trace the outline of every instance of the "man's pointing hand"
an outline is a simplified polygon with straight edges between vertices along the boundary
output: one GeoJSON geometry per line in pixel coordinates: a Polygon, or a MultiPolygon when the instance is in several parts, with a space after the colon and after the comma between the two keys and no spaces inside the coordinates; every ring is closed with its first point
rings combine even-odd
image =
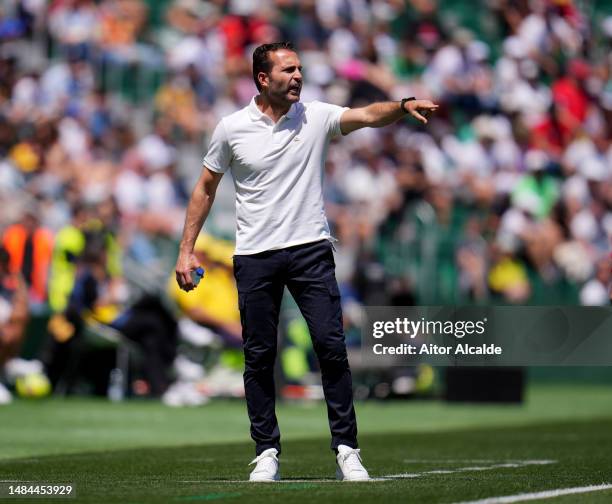
{"type": "Polygon", "coordinates": [[[405,103],[405,108],[408,113],[426,125],[428,121],[426,117],[429,113],[436,111],[440,105],[438,105],[429,100],[412,100],[405,103]]]}

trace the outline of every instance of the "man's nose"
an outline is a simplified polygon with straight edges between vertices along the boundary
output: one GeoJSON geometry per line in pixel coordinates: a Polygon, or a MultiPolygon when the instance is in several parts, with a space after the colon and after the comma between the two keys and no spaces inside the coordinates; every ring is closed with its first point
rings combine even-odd
{"type": "Polygon", "coordinates": [[[294,80],[301,82],[302,80],[302,74],[300,70],[296,70],[296,71],[293,75],[294,80]]]}

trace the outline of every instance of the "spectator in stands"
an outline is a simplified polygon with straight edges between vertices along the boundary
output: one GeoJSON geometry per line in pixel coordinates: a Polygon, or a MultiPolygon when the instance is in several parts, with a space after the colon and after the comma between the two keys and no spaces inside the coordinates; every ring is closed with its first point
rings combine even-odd
{"type": "Polygon", "coordinates": [[[98,8],[96,4],[93,0],[56,0],[50,4],[48,22],[50,32],[64,48],[80,48],[88,53],[92,51],[94,45],[97,41],[99,37],[99,24],[100,22],[98,8]]]}

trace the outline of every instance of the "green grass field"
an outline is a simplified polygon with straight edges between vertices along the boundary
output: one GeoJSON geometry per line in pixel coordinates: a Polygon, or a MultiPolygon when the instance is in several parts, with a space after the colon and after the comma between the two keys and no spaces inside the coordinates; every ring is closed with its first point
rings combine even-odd
{"type": "MultiPolygon", "coordinates": [[[[604,386],[531,386],[524,406],[453,405],[435,401],[416,401],[385,403],[370,402],[357,404],[362,456],[375,481],[367,483],[342,483],[334,481],[334,457],[330,450],[324,404],[282,405],[277,409],[284,441],[281,468],[283,482],[274,484],[251,484],[244,482],[249,472],[248,463],[254,455],[243,402],[239,401],[218,401],[196,409],[170,409],[153,402],[130,402],[115,404],[89,399],[51,400],[35,402],[19,401],[0,410],[0,479],[3,483],[32,481],[75,484],[78,502],[119,502],[132,503],[218,501],[249,502],[403,502],[450,503],[521,494],[612,483],[612,390],[604,386]]],[[[612,488],[604,490],[555,497],[545,502],[612,502],[612,488]]],[[[515,496],[512,500],[488,502],[519,502],[515,496]]]]}

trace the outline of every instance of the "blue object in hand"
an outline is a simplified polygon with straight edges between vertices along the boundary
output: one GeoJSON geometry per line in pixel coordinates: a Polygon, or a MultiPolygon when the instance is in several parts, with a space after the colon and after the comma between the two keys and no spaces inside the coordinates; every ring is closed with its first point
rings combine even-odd
{"type": "Polygon", "coordinates": [[[205,271],[202,267],[198,267],[197,269],[191,272],[191,274],[192,280],[195,286],[197,286],[203,277],[205,272],[205,271]]]}

